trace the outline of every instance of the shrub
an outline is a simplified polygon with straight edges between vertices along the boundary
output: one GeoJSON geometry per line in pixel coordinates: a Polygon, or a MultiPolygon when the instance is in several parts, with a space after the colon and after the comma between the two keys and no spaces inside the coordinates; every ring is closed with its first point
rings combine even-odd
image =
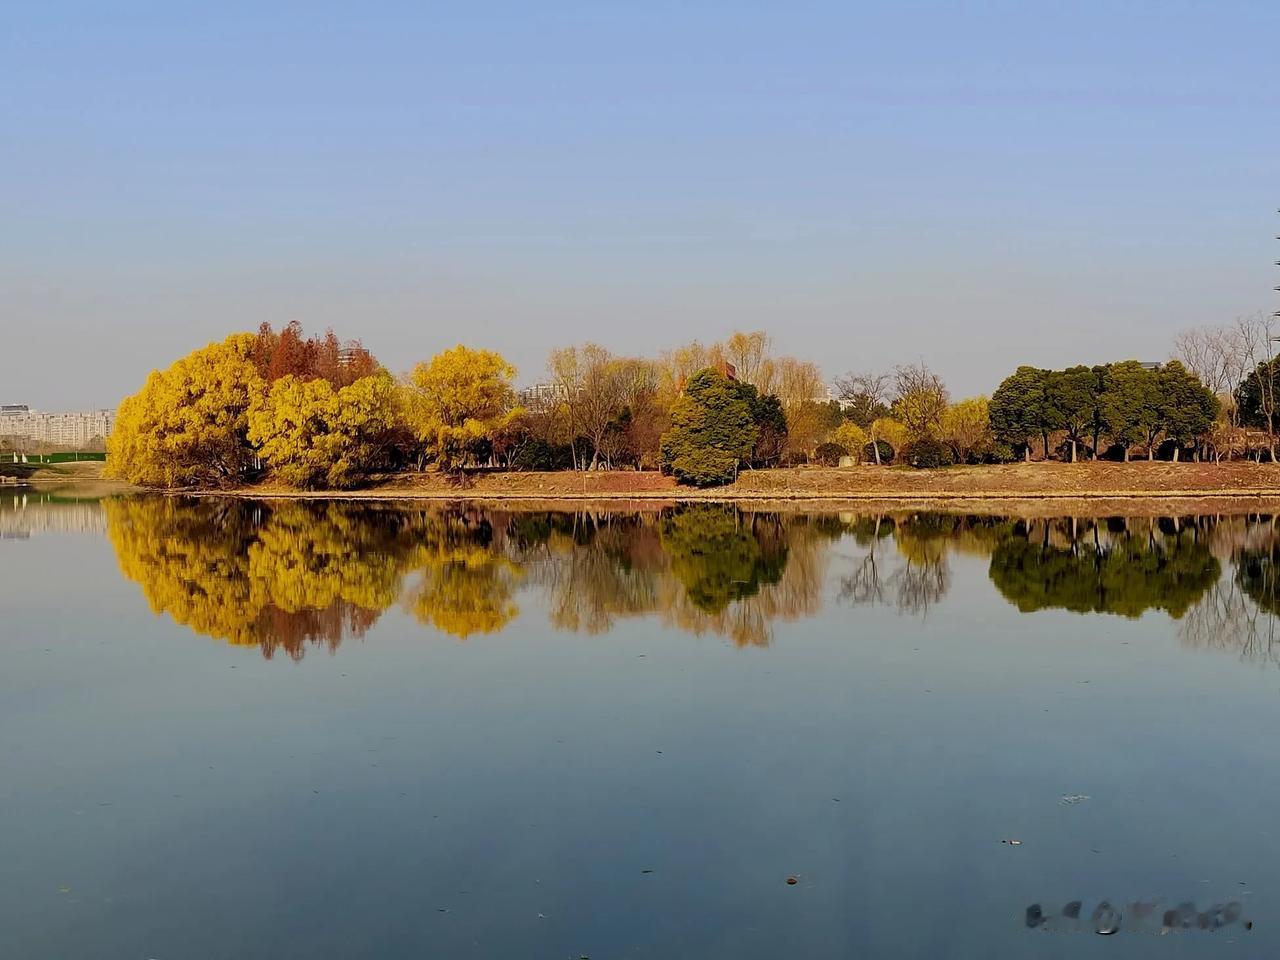
{"type": "Polygon", "coordinates": [[[735,478],[738,461],[736,457],[710,446],[691,450],[670,460],[671,471],[678,481],[685,484],[700,487],[716,486],[732,482],[735,478]]]}
{"type": "Polygon", "coordinates": [[[901,461],[919,469],[928,469],[949,466],[954,463],[953,452],[949,446],[932,437],[923,437],[907,443],[901,452],[901,461]]]}
{"type": "Polygon", "coordinates": [[[841,458],[849,455],[848,449],[838,443],[828,442],[818,446],[814,453],[813,462],[829,467],[838,466],[841,458]]]}
{"type": "Polygon", "coordinates": [[[516,470],[537,471],[548,471],[570,469],[573,465],[571,448],[567,445],[553,445],[542,439],[534,439],[521,448],[512,461],[512,465],[516,470]]]}
{"type": "Polygon", "coordinates": [[[986,462],[998,464],[1001,463],[1009,463],[1020,459],[1016,451],[1008,443],[996,442],[992,447],[986,462]]]}
{"type": "Polygon", "coordinates": [[[883,440],[877,440],[875,444],[869,443],[864,447],[863,456],[863,463],[876,463],[876,444],[879,447],[881,464],[889,464],[893,462],[895,457],[895,450],[889,443],[883,440]]]}

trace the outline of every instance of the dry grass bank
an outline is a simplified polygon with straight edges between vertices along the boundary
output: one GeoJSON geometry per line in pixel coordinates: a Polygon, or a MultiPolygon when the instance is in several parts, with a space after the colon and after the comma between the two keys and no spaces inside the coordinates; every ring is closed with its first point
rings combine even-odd
{"type": "Polygon", "coordinates": [[[696,500],[737,501],[773,504],[822,502],[825,507],[858,509],[946,506],[950,509],[1025,513],[1038,502],[1057,512],[1090,503],[1089,512],[1131,512],[1139,501],[1169,502],[1175,512],[1280,509],[1280,466],[1247,462],[1215,464],[1133,463],[1041,463],[920,470],[868,466],[842,469],[809,467],[744,472],[735,484],[705,491],[683,487],[656,472],[542,473],[479,473],[460,484],[435,472],[391,476],[365,490],[335,493],[316,492],[304,494],[263,483],[234,492],[238,495],[258,497],[297,496],[361,499],[500,500],[526,503],[696,500]]]}

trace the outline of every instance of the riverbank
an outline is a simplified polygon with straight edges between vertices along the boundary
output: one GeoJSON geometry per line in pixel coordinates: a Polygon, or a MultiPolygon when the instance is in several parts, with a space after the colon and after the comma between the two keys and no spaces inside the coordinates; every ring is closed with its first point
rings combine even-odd
{"type": "Polygon", "coordinates": [[[1214,464],[1176,463],[1058,463],[1050,462],[920,470],[867,466],[840,469],[811,467],[745,471],[734,484],[705,490],[683,487],[657,472],[611,471],[591,473],[481,472],[459,482],[436,472],[394,475],[362,490],[300,492],[267,483],[234,490],[200,491],[206,495],[407,500],[462,500],[534,502],[655,501],[821,502],[828,504],[948,505],[956,508],[1013,503],[1072,501],[1123,505],[1145,500],[1179,502],[1179,512],[1201,503],[1212,509],[1258,509],[1273,505],[1280,510],[1280,465],[1245,462],[1214,464]]]}

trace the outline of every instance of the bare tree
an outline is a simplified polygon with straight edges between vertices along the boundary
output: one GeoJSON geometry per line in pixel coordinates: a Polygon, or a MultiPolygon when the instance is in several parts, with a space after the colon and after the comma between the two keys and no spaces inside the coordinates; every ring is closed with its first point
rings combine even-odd
{"type": "Polygon", "coordinates": [[[836,379],[836,385],[842,400],[850,401],[861,398],[877,403],[887,404],[890,397],[890,391],[894,378],[889,372],[873,372],[849,373],[836,379]]]}
{"type": "MultiPolygon", "coordinates": [[[[592,457],[587,470],[597,469],[606,433],[625,400],[628,381],[625,366],[606,349],[592,342],[580,347],[569,347],[553,351],[549,361],[549,369],[569,414],[573,434],[588,439],[592,445],[592,457]]],[[[574,449],[575,464],[578,458],[574,449]]]]}
{"type": "Polygon", "coordinates": [[[1244,369],[1239,382],[1243,384],[1247,376],[1255,378],[1259,400],[1259,412],[1265,421],[1268,438],[1268,450],[1271,461],[1276,462],[1275,438],[1277,409],[1277,393],[1272,361],[1276,336],[1275,317],[1265,312],[1237,318],[1234,327],[1237,361],[1244,369]]]}
{"type": "Polygon", "coordinates": [[[907,428],[912,437],[918,437],[935,434],[939,430],[942,416],[948,405],[949,395],[944,382],[922,360],[914,364],[897,366],[893,375],[893,408],[897,417],[907,428]]]}
{"type": "Polygon", "coordinates": [[[760,382],[765,375],[770,364],[771,339],[763,330],[749,333],[736,332],[730,336],[720,348],[726,361],[734,366],[736,378],[745,383],[761,386],[760,382]]]}
{"type": "Polygon", "coordinates": [[[1204,326],[1183,331],[1175,337],[1173,356],[1184,364],[1210,390],[1217,396],[1232,391],[1240,380],[1237,341],[1232,328],[1223,326],[1204,326]]]}
{"type": "Polygon", "coordinates": [[[850,373],[836,379],[836,385],[842,403],[849,413],[851,408],[861,411],[861,416],[854,415],[855,422],[862,421],[858,424],[869,431],[872,438],[873,455],[877,466],[882,462],[879,439],[874,435],[873,426],[888,409],[893,379],[891,373],[870,371],[861,373],[850,373]]]}

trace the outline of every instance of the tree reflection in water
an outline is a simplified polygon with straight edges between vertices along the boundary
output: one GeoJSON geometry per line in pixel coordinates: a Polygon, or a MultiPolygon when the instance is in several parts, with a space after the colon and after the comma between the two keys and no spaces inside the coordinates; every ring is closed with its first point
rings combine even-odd
{"type": "Polygon", "coordinates": [[[1277,529],[1277,518],[1268,516],[1229,516],[1201,522],[1210,524],[1208,540],[1215,555],[1232,564],[1235,575],[1215,582],[1202,602],[1190,611],[1180,631],[1181,640],[1186,646],[1239,652],[1241,659],[1261,664],[1280,663],[1280,631],[1277,627],[1277,616],[1280,612],[1280,579],[1277,575],[1277,564],[1280,560],[1280,533],[1277,529]]]}
{"type": "Polygon", "coordinates": [[[768,645],[774,621],[810,616],[820,609],[829,542],[844,529],[837,521],[746,512],[724,505],[697,505],[666,512],[524,513],[477,509],[416,509],[311,500],[267,502],[137,497],[106,502],[107,530],[125,575],[140,584],[153,610],[208,636],[300,659],[309,645],[335,648],[346,637],[361,637],[397,599],[420,622],[460,639],[500,631],[519,614],[518,594],[523,587],[543,592],[555,627],[594,634],[607,632],[619,618],[659,614],[666,623],[694,633],[727,636],[740,645],[768,645]]]}
{"type": "Polygon", "coordinates": [[[950,553],[989,556],[997,539],[1008,534],[1012,526],[1010,521],[996,518],[912,512],[898,515],[850,516],[845,521],[854,541],[862,550],[840,582],[839,599],[854,606],[893,606],[901,613],[924,617],[945,596],[951,585],[950,553]],[[886,550],[883,543],[892,539],[894,550],[886,550]]]}
{"type": "Polygon", "coordinates": [[[141,497],[108,500],[104,505],[108,531],[123,573],[140,584],[152,608],[201,633],[241,645],[259,645],[269,657],[279,648],[297,660],[311,643],[334,648],[347,636],[361,637],[398,595],[395,546],[403,523],[395,514],[372,515],[333,505],[317,505],[310,502],[285,502],[271,508],[243,502],[141,497]]]}
{"type": "Polygon", "coordinates": [[[299,659],[310,646],[334,650],[345,638],[362,637],[395,602],[422,624],[459,639],[501,631],[519,615],[522,594],[540,596],[555,628],[594,635],[606,633],[621,619],[657,615],[663,624],[689,633],[724,637],[741,646],[768,646],[776,624],[818,614],[834,562],[837,601],[853,606],[885,606],[923,618],[947,595],[961,557],[979,557],[997,591],[1024,613],[1052,609],[1135,617],[1156,609],[1179,621],[1179,639],[1188,646],[1231,649],[1252,660],[1280,662],[1274,618],[1280,613],[1280,535],[1268,516],[1139,519],[1016,519],[905,512],[875,516],[782,514],[698,503],[665,510],[545,512],[310,501],[252,501],[137,497],[105,501],[107,531],[126,577],[138,582],[153,609],[204,635],[299,659]]]}
{"type": "Polygon", "coordinates": [[[1107,521],[1037,520],[1017,524],[1008,536],[1000,538],[991,556],[990,576],[998,591],[1025,613],[1050,608],[1137,617],[1149,610],[1163,610],[1178,620],[1219,580],[1221,568],[1198,524],[1154,518],[1141,520],[1112,519],[1107,521]]]}

